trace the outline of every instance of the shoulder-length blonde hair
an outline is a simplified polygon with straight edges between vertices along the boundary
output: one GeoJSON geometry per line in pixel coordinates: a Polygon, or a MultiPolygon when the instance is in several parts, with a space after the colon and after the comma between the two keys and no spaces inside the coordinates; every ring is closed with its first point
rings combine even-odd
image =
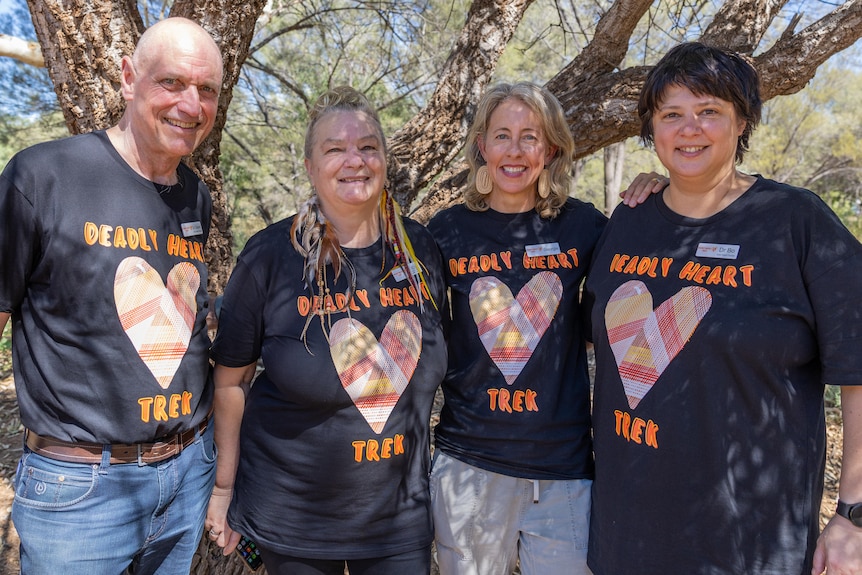
{"type": "Polygon", "coordinates": [[[490,88],[479,101],[473,122],[468,132],[465,148],[465,155],[470,168],[464,198],[466,206],[473,211],[485,211],[489,208],[485,196],[477,191],[476,184],[476,174],[479,168],[486,163],[479,150],[478,139],[484,137],[487,132],[491,115],[498,106],[508,99],[516,99],[528,106],[539,119],[543,136],[548,145],[556,148],[556,153],[547,167],[550,178],[550,194],[546,199],[537,195],[535,208],[541,217],[552,219],[558,215],[568,196],[571,179],[571,171],[574,149],[574,141],[564,115],[562,107],[556,97],[545,88],[526,82],[511,84],[501,83],[490,88]]]}

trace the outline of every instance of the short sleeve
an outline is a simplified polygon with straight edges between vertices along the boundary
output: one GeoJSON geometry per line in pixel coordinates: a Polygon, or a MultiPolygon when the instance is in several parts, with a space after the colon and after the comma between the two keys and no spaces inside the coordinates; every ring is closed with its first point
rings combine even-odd
{"type": "Polygon", "coordinates": [[[0,311],[10,312],[19,306],[25,295],[28,278],[33,268],[39,250],[34,206],[31,199],[26,196],[16,183],[19,161],[16,156],[7,166],[0,177],[0,311]]]}

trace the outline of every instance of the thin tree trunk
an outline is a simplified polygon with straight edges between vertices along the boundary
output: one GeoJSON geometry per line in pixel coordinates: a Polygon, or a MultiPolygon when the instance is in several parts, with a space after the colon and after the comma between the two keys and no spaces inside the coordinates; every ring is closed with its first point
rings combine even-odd
{"type": "Polygon", "coordinates": [[[619,202],[619,193],[622,189],[622,181],[625,156],[625,141],[606,146],[603,151],[604,161],[604,184],[605,214],[610,216],[619,202]]]}

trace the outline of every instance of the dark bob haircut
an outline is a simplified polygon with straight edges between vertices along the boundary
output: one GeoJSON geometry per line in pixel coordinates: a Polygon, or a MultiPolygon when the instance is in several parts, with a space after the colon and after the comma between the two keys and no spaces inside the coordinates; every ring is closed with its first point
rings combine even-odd
{"type": "Polygon", "coordinates": [[[740,119],[745,121],[745,127],[738,139],[736,151],[736,162],[741,163],[748,148],[750,135],[760,121],[762,105],[757,70],[741,56],[733,52],[695,42],[679,44],[670,50],[649,73],[639,98],[638,111],[641,123],[640,137],[643,143],[650,145],[654,143],[652,122],[654,114],[659,108],[666,91],[672,85],[681,86],[700,96],[709,95],[731,103],[740,119]]]}

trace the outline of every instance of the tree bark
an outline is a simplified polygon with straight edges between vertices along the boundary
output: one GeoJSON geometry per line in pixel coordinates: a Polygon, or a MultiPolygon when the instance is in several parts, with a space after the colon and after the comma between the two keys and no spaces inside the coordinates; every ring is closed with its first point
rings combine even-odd
{"type": "Polygon", "coordinates": [[[243,63],[247,56],[257,20],[266,4],[266,0],[177,0],[171,10],[171,16],[182,16],[198,22],[213,36],[221,51],[224,62],[224,74],[217,115],[212,132],[188,159],[188,163],[208,185],[213,199],[212,225],[206,249],[206,258],[209,271],[208,290],[215,296],[223,291],[233,266],[232,237],[230,229],[230,216],[223,188],[223,178],[219,167],[220,145],[227,112],[243,63]]]}
{"type": "Polygon", "coordinates": [[[94,2],[90,0],[27,0],[33,22],[51,80],[70,133],[78,134],[107,128],[117,123],[124,109],[124,102],[120,93],[120,62],[124,54],[131,54],[144,28],[143,23],[134,0],[118,2],[94,2]]]}
{"type": "Polygon", "coordinates": [[[604,159],[604,196],[605,202],[604,211],[607,216],[610,216],[620,201],[619,193],[622,189],[622,181],[625,156],[625,141],[606,146],[603,151],[604,159]]]}

